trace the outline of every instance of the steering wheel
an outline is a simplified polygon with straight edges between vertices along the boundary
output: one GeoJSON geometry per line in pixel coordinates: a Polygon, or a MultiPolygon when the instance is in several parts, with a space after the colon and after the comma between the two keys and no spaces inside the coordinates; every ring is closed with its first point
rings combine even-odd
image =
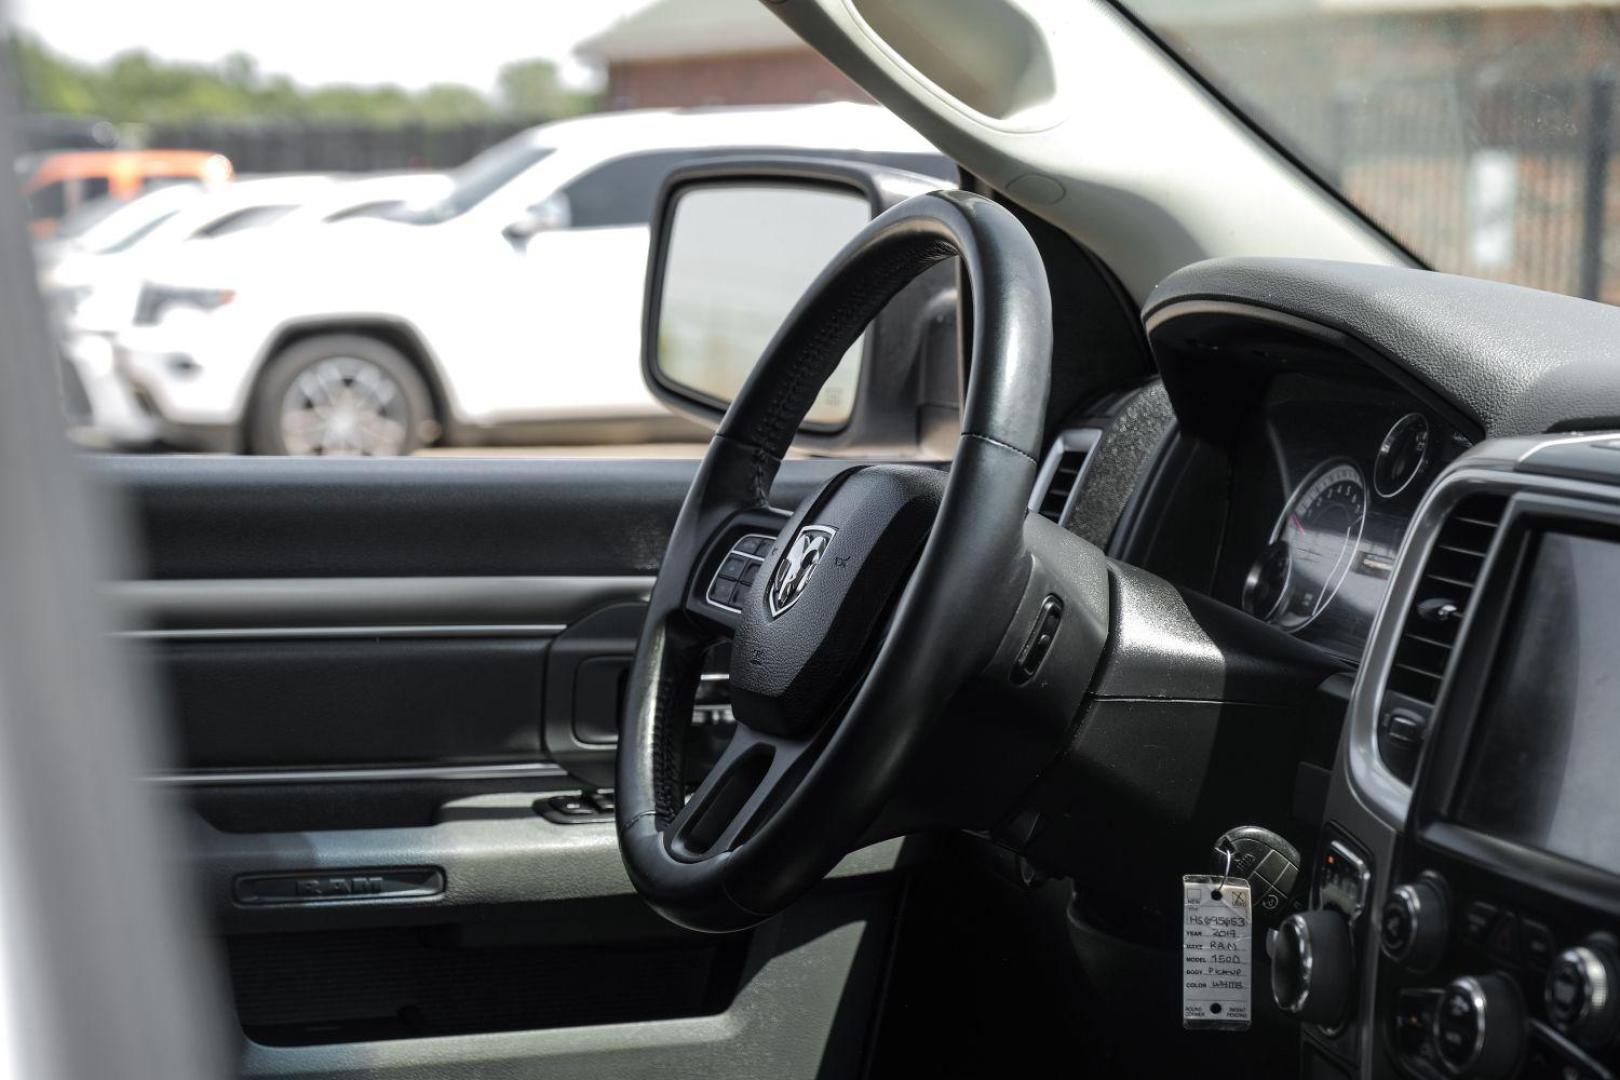
{"type": "Polygon", "coordinates": [[[654,589],[631,673],[619,744],[617,818],[622,853],[633,885],[653,907],[683,926],[715,932],[746,928],[778,912],[819,881],[869,834],[930,726],[954,693],[996,657],[1030,573],[1022,526],[1038,465],[1050,371],[1051,305],[1044,268],[1033,240],[1009,211],[977,195],[943,191],[913,197],[875,218],[823,269],[774,336],[712,439],[678,516],[654,589]],[[925,269],[958,255],[971,304],[971,355],[960,437],[948,472],[922,465],[878,465],[842,471],[790,515],[767,502],[772,482],[802,419],[848,347],[890,298],[925,269]],[[735,733],[695,793],[686,799],[681,749],[706,651],[729,638],[735,733]]]}

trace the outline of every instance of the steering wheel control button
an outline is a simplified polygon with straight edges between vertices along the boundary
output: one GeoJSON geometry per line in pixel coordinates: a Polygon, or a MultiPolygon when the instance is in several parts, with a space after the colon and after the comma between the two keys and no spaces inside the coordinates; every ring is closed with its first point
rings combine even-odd
{"type": "Polygon", "coordinates": [[[1042,603],[1033,628],[1015,661],[1012,681],[1016,684],[1026,682],[1034,676],[1049,652],[1058,630],[1064,608],[1062,599],[1055,595],[1048,595],[1042,603]]]}
{"type": "Polygon", "coordinates": [[[776,538],[763,534],[749,534],[735,541],[711,580],[705,598],[710,605],[738,614],[742,604],[756,580],[766,554],[776,538]]]}
{"type": "Polygon", "coordinates": [[[1325,1026],[1337,1025],[1345,1017],[1354,989],[1354,958],[1347,920],[1338,912],[1326,908],[1292,914],[1284,919],[1273,945],[1271,974],[1273,997],[1279,1008],[1304,1022],[1325,1026]]]}
{"type": "Polygon", "coordinates": [[[1383,909],[1380,930],[1380,944],[1385,956],[1415,971],[1430,971],[1442,958],[1448,938],[1447,900],[1438,884],[1427,879],[1400,885],[1393,890],[1383,909]]]}
{"type": "Polygon", "coordinates": [[[1459,977],[1446,987],[1435,1011],[1433,1037],[1436,1056],[1452,1075],[1487,1078],[1509,1077],[1517,1070],[1526,1042],[1526,1020],[1523,1002],[1517,987],[1508,977],[1493,975],[1459,977]]]}
{"type": "Polygon", "coordinates": [[[1607,1045],[1620,1031],[1620,988],[1615,957],[1599,945],[1582,945],[1564,951],[1554,960],[1546,979],[1544,997],[1548,1017],[1552,1024],[1584,1047],[1593,1048],[1607,1045]]]}

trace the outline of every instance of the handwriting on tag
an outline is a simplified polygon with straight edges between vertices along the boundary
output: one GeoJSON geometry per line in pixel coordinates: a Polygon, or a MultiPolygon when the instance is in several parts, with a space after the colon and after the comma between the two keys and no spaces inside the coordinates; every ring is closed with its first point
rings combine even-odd
{"type": "Polygon", "coordinates": [[[1245,882],[1216,876],[1194,875],[1183,877],[1183,1026],[1190,1029],[1245,1030],[1251,1023],[1252,914],[1250,886],[1245,882]]]}

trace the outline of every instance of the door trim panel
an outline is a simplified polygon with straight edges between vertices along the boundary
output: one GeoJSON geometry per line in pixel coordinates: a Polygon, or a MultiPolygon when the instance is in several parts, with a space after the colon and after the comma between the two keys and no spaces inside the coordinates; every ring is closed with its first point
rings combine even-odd
{"type": "Polygon", "coordinates": [[[149,580],[112,583],[105,587],[123,619],[126,636],[145,638],[223,637],[466,636],[553,636],[592,611],[614,604],[647,599],[654,579],[645,575],[605,576],[557,575],[553,576],[425,577],[149,580]]]}
{"type": "Polygon", "coordinates": [[[528,763],[510,763],[452,766],[424,766],[264,770],[189,770],[157,775],[147,778],[154,783],[179,786],[211,786],[406,781],[427,780],[450,781],[471,781],[509,779],[559,778],[568,775],[562,767],[547,760],[528,763]]]}

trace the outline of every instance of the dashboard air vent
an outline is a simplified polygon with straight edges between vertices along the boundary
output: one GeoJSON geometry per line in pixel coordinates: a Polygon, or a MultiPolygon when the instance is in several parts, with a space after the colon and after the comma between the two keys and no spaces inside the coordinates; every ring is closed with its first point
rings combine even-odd
{"type": "Polygon", "coordinates": [[[1053,444],[1039,472],[1034,492],[1030,502],[1030,509],[1060,525],[1064,523],[1065,514],[1079,484],[1087,458],[1097,443],[1100,433],[1094,429],[1078,429],[1062,433],[1053,444]]]}
{"type": "Polygon", "coordinates": [[[1442,681],[1464,617],[1483,568],[1485,557],[1505,510],[1507,496],[1495,494],[1474,494],[1461,499],[1439,530],[1401,627],[1387,689],[1431,708],[1439,697],[1442,681]]]}

